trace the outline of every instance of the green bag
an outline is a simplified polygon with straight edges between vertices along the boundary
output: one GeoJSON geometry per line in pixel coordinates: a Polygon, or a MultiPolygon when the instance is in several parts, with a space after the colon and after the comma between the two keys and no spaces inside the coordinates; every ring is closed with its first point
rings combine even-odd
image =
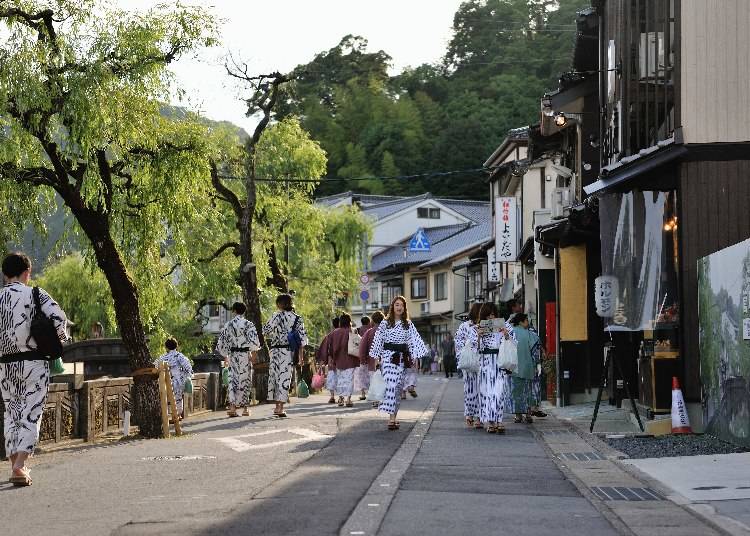
{"type": "Polygon", "coordinates": [[[193,392],[194,385],[191,377],[189,377],[186,381],[184,387],[184,392],[190,394],[194,393],[193,392]]]}
{"type": "Polygon", "coordinates": [[[58,358],[49,362],[50,370],[50,375],[56,375],[64,373],[64,367],[63,362],[61,357],[58,358]]]}
{"type": "Polygon", "coordinates": [[[223,387],[224,386],[228,386],[229,384],[229,367],[224,367],[222,370],[222,375],[221,379],[223,387]]]}
{"type": "Polygon", "coordinates": [[[305,398],[309,397],[310,394],[308,386],[304,380],[302,378],[297,385],[297,396],[300,398],[305,398]]]}

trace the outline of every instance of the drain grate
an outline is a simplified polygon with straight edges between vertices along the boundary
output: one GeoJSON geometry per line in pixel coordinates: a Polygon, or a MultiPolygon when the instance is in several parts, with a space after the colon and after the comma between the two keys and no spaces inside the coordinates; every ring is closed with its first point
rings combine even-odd
{"type": "Polygon", "coordinates": [[[560,459],[576,461],[590,461],[605,460],[605,458],[598,453],[594,452],[575,452],[571,453],[558,453],[557,456],[560,459]]]}
{"type": "Polygon", "coordinates": [[[559,429],[561,430],[544,430],[543,429],[542,434],[546,436],[553,436],[574,435],[571,431],[563,429],[559,429]]]}
{"type": "Polygon", "coordinates": [[[591,490],[596,494],[599,499],[607,501],[656,501],[663,500],[662,496],[649,488],[627,487],[591,487],[591,490]]]}
{"type": "Polygon", "coordinates": [[[165,456],[157,456],[145,457],[141,460],[150,461],[178,461],[195,460],[199,460],[216,459],[216,456],[200,455],[169,455],[165,456]]]}

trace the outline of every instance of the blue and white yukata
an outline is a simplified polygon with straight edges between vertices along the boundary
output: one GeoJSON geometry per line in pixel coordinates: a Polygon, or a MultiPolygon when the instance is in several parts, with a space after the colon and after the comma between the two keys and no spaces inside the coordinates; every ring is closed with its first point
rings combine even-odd
{"type": "MultiPolygon", "coordinates": [[[[39,437],[43,411],[48,394],[49,376],[49,362],[45,360],[18,360],[0,364],[0,390],[4,404],[4,434],[6,455],[10,456],[20,452],[33,453],[39,437]]],[[[32,293],[32,288],[20,282],[15,282],[4,286],[0,292],[0,357],[13,360],[13,354],[36,350],[36,342],[31,338],[30,331],[31,319],[37,314],[32,293]]],[[[53,322],[60,340],[65,343],[68,339],[66,315],[61,308],[41,287],[39,293],[41,309],[53,322]]]]}
{"type": "Polygon", "coordinates": [[[292,356],[288,343],[288,335],[291,331],[296,319],[299,319],[295,329],[299,332],[303,347],[309,343],[302,317],[291,311],[276,311],[263,327],[263,333],[269,345],[270,353],[268,388],[268,400],[283,403],[287,403],[289,399],[289,391],[291,386],[293,366],[293,359],[297,356],[292,356]]]}
{"type": "Polygon", "coordinates": [[[369,356],[380,360],[382,373],[386,386],[384,397],[379,406],[379,411],[393,415],[397,414],[400,404],[400,396],[403,389],[405,378],[404,360],[400,359],[396,365],[391,359],[397,352],[385,348],[386,345],[397,344],[401,345],[407,344],[411,359],[416,360],[426,355],[429,351],[413,323],[409,321],[407,326],[400,319],[392,327],[388,327],[388,321],[384,320],[379,325],[375,334],[369,356]]]}
{"type": "Polygon", "coordinates": [[[252,363],[250,361],[250,353],[256,351],[261,347],[255,325],[241,315],[236,315],[233,319],[226,323],[220,334],[216,348],[216,352],[229,360],[230,369],[228,391],[228,397],[230,405],[245,407],[250,403],[252,363]]]}
{"type": "Polygon", "coordinates": [[[171,350],[156,359],[154,363],[155,367],[160,367],[162,363],[167,363],[170,369],[171,382],[178,413],[183,415],[183,395],[186,382],[192,377],[193,373],[192,367],[186,356],[176,350],[171,350]]]}
{"type": "Polygon", "coordinates": [[[480,422],[485,423],[501,423],[503,419],[503,409],[505,404],[506,390],[505,372],[499,368],[499,350],[502,344],[514,344],[513,340],[506,340],[503,333],[488,333],[479,337],[479,349],[481,360],[479,375],[480,409],[480,422]]]}
{"type": "MultiPolygon", "coordinates": [[[[479,419],[480,415],[479,382],[479,371],[473,372],[463,370],[464,388],[464,414],[466,418],[479,419]]],[[[459,326],[455,335],[454,340],[456,356],[458,356],[462,350],[467,344],[478,352],[478,334],[475,325],[469,319],[459,326]]]]}

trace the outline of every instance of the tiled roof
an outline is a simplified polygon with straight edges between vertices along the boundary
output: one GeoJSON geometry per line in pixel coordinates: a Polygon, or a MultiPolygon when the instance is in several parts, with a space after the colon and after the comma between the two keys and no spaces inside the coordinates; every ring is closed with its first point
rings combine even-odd
{"type": "Polygon", "coordinates": [[[431,252],[407,252],[405,257],[403,248],[409,241],[405,241],[400,245],[389,248],[373,257],[370,269],[373,274],[391,267],[413,265],[428,266],[442,262],[465,251],[483,244],[491,240],[492,234],[491,222],[489,218],[478,224],[466,224],[424,229],[425,233],[431,244],[431,252]]]}

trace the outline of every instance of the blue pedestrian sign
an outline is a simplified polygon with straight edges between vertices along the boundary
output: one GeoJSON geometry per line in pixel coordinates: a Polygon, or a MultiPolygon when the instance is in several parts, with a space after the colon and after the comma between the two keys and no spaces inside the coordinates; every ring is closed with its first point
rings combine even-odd
{"type": "Polygon", "coordinates": [[[363,302],[365,302],[369,301],[370,295],[368,290],[362,290],[360,294],[360,297],[363,302]]]}
{"type": "Polygon", "coordinates": [[[431,248],[431,245],[423,229],[419,228],[415,234],[411,237],[408,248],[409,252],[430,252],[431,248]]]}

